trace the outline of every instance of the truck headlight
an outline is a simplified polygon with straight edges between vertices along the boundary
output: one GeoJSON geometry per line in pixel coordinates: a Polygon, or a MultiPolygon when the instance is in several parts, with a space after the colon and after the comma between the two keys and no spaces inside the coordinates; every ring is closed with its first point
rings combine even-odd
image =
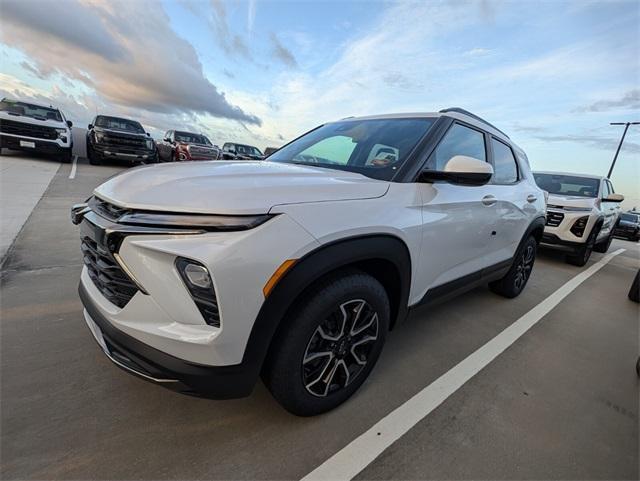
{"type": "Polygon", "coordinates": [[[146,140],[146,145],[147,149],[152,150],[153,150],[154,146],[153,140],[149,139],[146,140]]]}
{"type": "Polygon", "coordinates": [[[570,229],[571,232],[578,237],[582,237],[583,235],[589,219],[589,216],[586,216],[578,218],[573,225],[570,229]]]}
{"type": "Polygon", "coordinates": [[[104,134],[99,132],[95,132],[97,133],[94,133],[95,141],[98,143],[102,143],[104,140],[104,134]]]}
{"type": "Polygon", "coordinates": [[[63,128],[56,128],[57,136],[57,138],[63,141],[64,142],[66,142],[68,138],[68,130],[63,128]]]}

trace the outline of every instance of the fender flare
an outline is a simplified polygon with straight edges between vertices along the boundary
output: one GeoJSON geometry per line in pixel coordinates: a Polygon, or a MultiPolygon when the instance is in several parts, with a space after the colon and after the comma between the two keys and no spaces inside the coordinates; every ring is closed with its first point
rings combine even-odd
{"type": "Polygon", "coordinates": [[[347,238],[321,246],[302,257],[285,275],[273,289],[263,304],[254,323],[245,349],[242,363],[257,377],[261,369],[273,340],[287,313],[299,296],[316,281],[329,273],[341,268],[360,264],[376,260],[391,264],[396,268],[399,279],[399,287],[398,298],[392,308],[392,322],[404,318],[408,311],[408,301],[411,278],[411,261],[408,247],[400,238],[390,235],[367,235],[347,238]]]}

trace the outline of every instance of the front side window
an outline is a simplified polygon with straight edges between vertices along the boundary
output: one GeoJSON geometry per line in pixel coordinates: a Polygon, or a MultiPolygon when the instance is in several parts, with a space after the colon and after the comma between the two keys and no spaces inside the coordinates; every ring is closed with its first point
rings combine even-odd
{"type": "Polygon", "coordinates": [[[483,133],[474,129],[455,123],[447,132],[442,140],[433,153],[428,162],[427,167],[430,170],[442,171],[447,162],[453,157],[457,155],[463,155],[486,161],[486,153],[485,142],[483,133]]]}
{"type": "Polygon", "coordinates": [[[589,197],[594,198],[598,196],[599,188],[599,180],[595,178],[582,177],[578,176],[560,174],[540,173],[534,173],[534,178],[538,186],[542,189],[552,194],[568,196],[585,197],[589,197]]]}
{"type": "Polygon", "coordinates": [[[497,140],[492,138],[491,143],[493,152],[494,168],[494,174],[491,180],[495,183],[502,184],[516,183],[518,179],[518,168],[511,148],[505,144],[497,140]]]}
{"type": "Polygon", "coordinates": [[[95,126],[108,129],[125,131],[129,132],[138,133],[144,133],[144,129],[142,127],[140,123],[132,120],[113,117],[103,116],[98,116],[95,122],[95,126]]]}
{"type": "Polygon", "coordinates": [[[299,164],[325,168],[350,171],[381,180],[391,180],[397,171],[404,163],[413,149],[434,123],[435,118],[397,118],[395,119],[360,119],[347,120],[326,124],[308,133],[272,154],[267,161],[299,164]]]}

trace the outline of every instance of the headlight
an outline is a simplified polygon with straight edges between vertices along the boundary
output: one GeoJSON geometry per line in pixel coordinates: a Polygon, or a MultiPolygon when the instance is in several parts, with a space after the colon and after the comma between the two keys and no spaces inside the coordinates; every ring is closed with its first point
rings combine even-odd
{"type": "Polygon", "coordinates": [[[583,235],[589,219],[589,216],[584,216],[576,220],[570,230],[574,235],[578,237],[582,237],[583,235]]]}
{"type": "Polygon", "coordinates": [[[104,134],[99,132],[94,132],[95,140],[97,143],[102,143],[104,140],[104,134]]]}
{"type": "Polygon", "coordinates": [[[147,149],[152,150],[154,146],[153,140],[149,139],[146,140],[146,145],[147,149]]]}
{"type": "Polygon", "coordinates": [[[134,212],[135,213],[126,214],[119,218],[118,222],[123,224],[144,225],[158,227],[199,228],[204,230],[217,231],[235,231],[252,229],[262,224],[274,216],[272,215],[259,215],[237,216],[214,215],[200,214],[161,214],[134,212]]]}
{"type": "Polygon", "coordinates": [[[592,209],[589,207],[577,207],[563,206],[562,209],[569,212],[590,212],[592,209]]]}
{"type": "Polygon", "coordinates": [[[57,138],[63,141],[64,142],[66,142],[68,137],[68,130],[64,128],[56,128],[57,136],[57,138]]]}

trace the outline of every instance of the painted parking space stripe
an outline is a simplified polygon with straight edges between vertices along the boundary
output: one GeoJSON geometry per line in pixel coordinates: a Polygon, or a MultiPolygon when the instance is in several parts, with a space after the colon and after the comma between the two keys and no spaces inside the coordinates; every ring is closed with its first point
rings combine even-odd
{"type": "Polygon", "coordinates": [[[76,174],[77,167],[77,163],[78,157],[76,154],[73,159],[73,162],[70,174],[69,175],[69,179],[74,179],[76,174]]]}
{"type": "Polygon", "coordinates": [[[586,280],[626,249],[619,249],[606,255],[593,265],[574,277],[495,337],[381,420],[306,476],[302,481],[319,480],[350,480],[377,458],[380,454],[436,408],[528,331],[565,298],[586,280]]]}

